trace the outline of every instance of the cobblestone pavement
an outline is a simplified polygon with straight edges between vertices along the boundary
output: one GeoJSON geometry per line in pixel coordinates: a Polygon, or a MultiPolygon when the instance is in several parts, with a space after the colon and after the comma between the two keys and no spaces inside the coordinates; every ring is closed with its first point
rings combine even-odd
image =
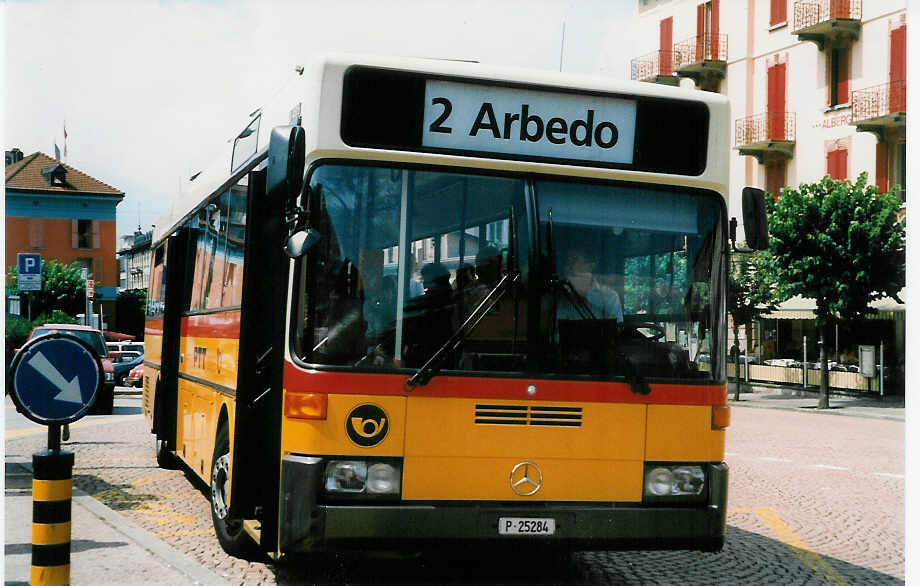
{"type": "MultiPolygon", "coordinates": [[[[68,449],[75,452],[74,484],[179,551],[237,584],[362,583],[409,583],[762,584],[903,584],[904,503],[903,422],[746,408],[735,408],[727,446],[730,478],[727,542],[722,553],[674,552],[594,552],[569,555],[518,557],[476,554],[476,563],[470,564],[470,554],[434,555],[393,559],[332,557],[277,564],[252,563],[225,556],[214,537],[206,495],[181,471],[159,470],[154,459],[154,443],[140,414],[138,397],[118,398],[116,414],[106,421],[90,417],[72,426],[68,449]]],[[[44,447],[45,435],[7,432],[6,461],[27,461],[33,452],[44,447]]]]}

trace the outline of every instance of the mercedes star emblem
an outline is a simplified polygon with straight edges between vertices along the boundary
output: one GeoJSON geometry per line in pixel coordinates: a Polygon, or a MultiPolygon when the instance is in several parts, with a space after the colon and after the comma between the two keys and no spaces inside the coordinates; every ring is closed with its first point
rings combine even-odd
{"type": "Polygon", "coordinates": [[[542,486],[543,480],[542,472],[538,466],[532,462],[526,461],[518,464],[512,469],[510,476],[510,484],[513,491],[520,496],[531,496],[538,492],[542,486]]]}

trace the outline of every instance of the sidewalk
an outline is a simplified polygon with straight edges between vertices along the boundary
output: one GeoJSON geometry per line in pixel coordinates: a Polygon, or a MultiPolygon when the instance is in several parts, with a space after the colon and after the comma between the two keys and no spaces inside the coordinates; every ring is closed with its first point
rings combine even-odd
{"type": "Polygon", "coordinates": [[[806,391],[799,387],[772,385],[757,383],[741,383],[740,400],[735,401],[735,382],[728,382],[728,405],[735,407],[778,409],[834,415],[905,421],[905,405],[904,396],[887,396],[883,398],[876,396],[854,396],[831,393],[829,400],[830,409],[817,409],[819,394],[818,390],[811,387],[806,391]]]}
{"type": "MultiPolygon", "coordinates": [[[[71,542],[71,584],[120,584],[170,585],[181,584],[228,584],[225,580],[208,569],[193,561],[138,527],[121,515],[85,493],[74,489],[71,508],[72,519],[71,542]]],[[[5,535],[4,584],[28,584],[31,569],[32,483],[31,462],[6,460],[5,465],[5,494],[4,513],[5,535]]]]}

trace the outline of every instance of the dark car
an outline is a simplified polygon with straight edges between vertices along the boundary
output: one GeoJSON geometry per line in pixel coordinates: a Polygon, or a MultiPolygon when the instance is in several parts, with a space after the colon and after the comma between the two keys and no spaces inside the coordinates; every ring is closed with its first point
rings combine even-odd
{"type": "Polygon", "coordinates": [[[110,352],[109,356],[113,364],[115,382],[117,386],[125,386],[124,380],[127,375],[133,368],[139,364],[143,364],[144,357],[142,353],[131,351],[121,351],[119,352],[110,352]]]}
{"type": "Polygon", "coordinates": [[[53,333],[61,333],[73,336],[87,343],[96,353],[100,357],[104,372],[104,380],[102,389],[90,410],[89,414],[111,414],[113,410],[115,379],[113,364],[108,357],[108,351],[101,331],[88,326],[71,324],[45,324],[33,329],[30,335],[30,339],[43,335],[53,333]]]}

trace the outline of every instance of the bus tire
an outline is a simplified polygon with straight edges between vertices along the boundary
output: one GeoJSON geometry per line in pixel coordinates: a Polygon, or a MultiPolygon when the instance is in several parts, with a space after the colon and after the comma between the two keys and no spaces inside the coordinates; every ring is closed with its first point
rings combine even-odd
{"type": "Polygon", "coordinates": [[[211,516],[217,538],[222,549],[231,556],[253,561],[260,560],[261,556],[257,546],[244,529],[242,521],[229,518],[229,509],[227,499],[229,487],[229,432],[226,424],[222,423],[219,427],[212,459],[212,467],[210,480],[211,502],[211,516]]]}
{"type": "Polygon", "coordinates": [[[156,439],[156,460],[159,468],[168,470],[177,469],[177,464],[176,457],[170,449],[167,441],[158,439],[156,439]]]}

